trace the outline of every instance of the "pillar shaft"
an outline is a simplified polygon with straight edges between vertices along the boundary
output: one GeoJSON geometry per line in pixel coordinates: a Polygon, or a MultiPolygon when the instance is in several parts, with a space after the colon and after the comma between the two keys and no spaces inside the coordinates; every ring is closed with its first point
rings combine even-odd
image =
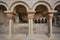
{"type": "Polygon", "coordinates": [[[50,34],[52,34],[52,19],[51,17],[49,21],[50,27],[50,34]]]}
{"type": "Polygon", "coordinates": [[[11,40],[12,32],[13,22],[13,18],[14,20],[15,15],[12,11],[8,10],[9,11],[5,11],[3,12],[7,13],[7,17],[9,18],[9,40],[11,40]]]}
{"type": "Polygon", "coordinates": [[[53,14],[48,14],[48,32],[50,35],[50,37],[53,33],[52,32],[52,22],[53,14]]]}
{"type": "Polygon", "coordinates": [[[35,13],[30,11],[29,13],[28,11],[28,20],[29,24],[28,27],[29,25],[28,30],[28,35],[33,35],[33,23],[34,15],[35,13]]]}
{"type": "Polygon", "coordinates": [[[29,19],[29,29],[28,33],[29,35],[33,35],[33,19],[29,19]]]}
{"type": "Polygon", "coordinates": [[[9,36],[11,33],[11,29],[12,23],[11,25],[12,20],[10,18],[9,23],[9,36]]]}
{"type": "Polygon", "coordinates": [[[9,19],[9,35],[11,38],[12,33],[13,21],[12,19],[9,19]]]}

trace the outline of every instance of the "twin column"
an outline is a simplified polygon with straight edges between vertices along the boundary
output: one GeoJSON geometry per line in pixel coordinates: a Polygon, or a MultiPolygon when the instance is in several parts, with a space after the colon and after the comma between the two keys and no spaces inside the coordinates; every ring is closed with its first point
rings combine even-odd
{"type": "Polygon", "coordinates": [[[28,27],[28,35],[33,35],[33,23],[34,25],[33,21],[35,13],[35,11],[28,11],[28,24],[29,22],[28,27]]]}
{"type": "Polygon", "coordinates": [[[48,32],[50,37],[54,36],[53,35],[53,33],[52,30],[53,32],[52,27],[52,23],[53,25],[52,21],[53,17],[53,13],[56,13],[57,11],[52,10],[50,11],[49,11],[47,16],[48,26],[48,32]]]}
{"type": "Polygon", "coordinates": [[[13,21],[13,20],[15,16],[13,12],[11,11],[5,11],[3,12],[7,13],[7,17],[9,18],[9,37],[11,40],[12,33],[13,21]]]}

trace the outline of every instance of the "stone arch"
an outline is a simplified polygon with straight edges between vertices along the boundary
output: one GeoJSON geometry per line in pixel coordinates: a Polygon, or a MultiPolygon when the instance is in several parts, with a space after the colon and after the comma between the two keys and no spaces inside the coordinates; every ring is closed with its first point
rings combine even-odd
{"type": "MultiPolygon", "coordinates": [[[[19,23],[26,23],[26,21],[27,19],[26,19],[27,18],[27,9],[23,5],[18,5],[14,8],[14,11],[17,17],[18,17],[17,19],[19,19],[19,23]]],[[[17,21],[17,20],[16,20],[17,21]]],[[[18,22],[17,23],[18,23],[18,22]]]]}
{"type": "Polygon", "coordinates": [[[2,6],[6,7],[7,11],[9,9],[7,4],[4,2],[0,1],[0,5],[4,5],[2,6]]]}
{"type": "Polygon", "coordinates": [[[55,24],[56,26],[60,26],[60,24],[59,23],[60,22],[60,1],[55,2],[53,6],[53,10],[56,10],[58,12],[54,14],[54,21],[55,21],[55,24]],[[59,21],[59,22],[58,22],[59,21]],[[58,24],[57,24],[58,23],[58,24]]]}
{"type": "Polygon", "coordinates": [[[15,6],[20,5],[24,5],[22,6],[26,7],[27,10],[29,10],[29,7],[27,3],[20,1],[16,1],[18,2],[14,2],[10,7],[11,11],[13,11],[15,7],[15,6]]]}
{"type": "Polygon", "coordinates": [[[60,5],[60,1],[58,1],[54,3],[54,5],[53,10],[54,10],[56,6],[60,5]]]}
{"type": "Polygon", "coordinates": [[[2,25],[6,25],[7,27],[8,23],[8,19],[6,13],[3,11],[7,11],[9,9],[7,4],[4,2],[0,1],[0,24],[2,25]]]}
{"type": "Polygon", "coordinates": [[[25,10],[26,8],[25,12],[26,10],[26,14],[29,9],[29,6],[24,2],[20,1],[16,1],[18,2],[14,2],[10,7],[10,10],[15,12],[16,16],[17,19],[14,20],[18,22],[16,23],[19,23],[20,17],[21,16],[17,16],[20,14],[16,14],[18,13],[14,11],[15,8],[19,6],[20,8],[22,6],[25,10]]]}
{"type": "Polygon", "coordinates": [[[47,23],[47,21],[46,17],[47,13],[44,12],[48,11],[48,8],[46,6],[42,5],[38,5],[35,9],[35,11],[36,11],[34,20],[36,20],[33,22],[38,23],[47,23]]]}
{"type": "Polygon", "coordinates": [[[33,8],[34,11],[35,9],[38,5],[43,5],[47,7],[49,12],[52,8],[50,4],[44,1],[39,1],[35,3],[32,8],[33,8]]]}

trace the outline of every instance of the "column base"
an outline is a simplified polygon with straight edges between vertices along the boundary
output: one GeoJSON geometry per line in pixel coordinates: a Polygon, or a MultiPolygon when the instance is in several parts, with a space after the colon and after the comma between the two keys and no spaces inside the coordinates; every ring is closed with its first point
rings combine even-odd
{"type": "Polygon", "coordinates": [[[11,40],[12,40],[12,35],[8,35],[8,39],[11,40]]]}
{"type": "Polygon", "coordinates": [[[28,35],[27,38],[27,40],[34,40],[34,36],[32,35],[28,35]]]}
{"type": "Polygon", "coordinates": [[[56,40],[56,36],[55,38],[54,34],[49,34],[49,36],[50,40],[56,40]]]}

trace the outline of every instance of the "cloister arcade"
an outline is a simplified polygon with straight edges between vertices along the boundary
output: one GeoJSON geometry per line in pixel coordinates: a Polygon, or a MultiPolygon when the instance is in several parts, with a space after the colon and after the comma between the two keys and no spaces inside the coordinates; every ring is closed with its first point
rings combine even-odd
{"type": "Polygon", "coordinates": [[[14,3],[9,6],[5,5],[7,4],[1,3],[0,6],[0,26],[1,24],[0,30],[0,34],[8,34],[11,38],[11,35],[16,34],[24,34],[29,36],[33,36],[35,34],[46,34],[44,35],[48,34],[49,37],[53,37],[51,36],[54,35],[56,33],[60,33],[60,31],[57,29],[56,28],[58,27],[59,29],[60,23],[60,4],[55,5],[53,6],[55,7],[51,6],[52,5],[47,2],[43,2],[43,0],[40,4],[40,2],[34,4],[30,7],[31,4],[29,4],[22,2],[21,3],[19,2],[14,3]],[[56,30],[55,30],[55,29],[56,29],[56,30]]]}

